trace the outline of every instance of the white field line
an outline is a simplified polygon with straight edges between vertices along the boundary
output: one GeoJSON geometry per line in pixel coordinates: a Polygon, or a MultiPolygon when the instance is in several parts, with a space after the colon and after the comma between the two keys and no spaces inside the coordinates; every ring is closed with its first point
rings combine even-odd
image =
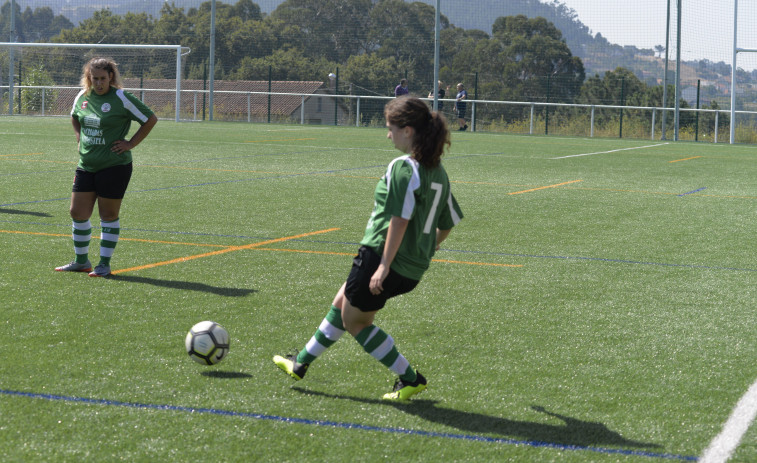
{"type": "Polygon", "coordinates": [[[649,148],[667,145],[668,143],[662,143],[658,144],[636,147],[624,148],[620,149],[598,152],[577,154],[558,157],[550,158],[554,160],[557,159],[562,159],[576,157],[587,156],[591,155],[612,153],[621,151],[630,150],[649,148]]]}
{"type": "Polygon", "coordinates": [[[700,463],[722,463],[727,461],[732,455],[750,426],[757,416],[757,381],[755,381],[741,398],[732,412],[719,435],[712,441],[699,460],[700,463]]]}

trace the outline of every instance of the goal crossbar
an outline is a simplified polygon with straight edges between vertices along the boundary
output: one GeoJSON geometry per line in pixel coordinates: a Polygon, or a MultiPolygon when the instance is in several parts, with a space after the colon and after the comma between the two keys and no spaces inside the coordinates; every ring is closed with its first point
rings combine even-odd
{"type": "MultiPolygon", "coordinates": [[[[30,47],[49,48],[86,48],[91,49],[95,48],[126,49],[155,49],[176,50],[176,104],[175,119],[178,123],[180,119],[181,78],[182,49],[190,50],[189,48],[178,45],[120,44],[76,44],[54,43],[31,43],[9,42],[0,42],[0,46],[8,46],[12,52],[14,48],[30,47]]],[[[14,64],[11,62],[10,69],[9,88],[10,92],[9,109],[11,112],[12,104],[14,64]]]]}

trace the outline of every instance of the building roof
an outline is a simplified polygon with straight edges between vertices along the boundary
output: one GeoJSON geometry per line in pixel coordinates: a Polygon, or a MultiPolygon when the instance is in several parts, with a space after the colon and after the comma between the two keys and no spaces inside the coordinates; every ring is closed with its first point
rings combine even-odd
{"type": "MultiPolygon", "coordinates": [[[[214,112],[227,115],[246,115],[248,111],[248,94],[249,96],[249,111],[251,115],[267,115],[269,108],[269,99],[267,94],[269,87],[269,81],[231,81],[215,80],[214,85],[214,112]],[[266,94],[251,94],[246,92],[257,92],[266,94]]],[[[123,78],[124,88],[143,100],[153,111],[157,112],[165,108],[171,108],[172,113],[175,102],[175,93],[171,91],[149,91],[153,90],[175,90],[175,81],[170,79],[153,79],[123,78]],[[140,89],[145,88],[144,94],[140,89]]],[[[270,89],[271,93],[288,93],[309,95],[324,92],[324,83],[319,81],[270,81],[270,89]]],[[[181,81],[182,94],[181,99],[182,113],[192,113],[198,106],[201,112],[203,93],[191,90],[203,90],[203,85],[209,85],[201,80],[186,79],[181,81]]],[[[302,103],[302,97],[298,95],[270,95],[270,113],[274,115],[289,116],[298,111],[302,103]]],[[[56,104],[59,110],[65,113],[70,112],[73,101],[80,89],[60,89],[56,104]]],[[[206,96],[205,105],[209,104],[206,96]]]]}
{"type": "MultiPolygon", "coordinates": [[[[214,110],[226,114],[246,114],[248,110],[248,98],[244,92],[252,92],[267,93],[269,89],[269,81],[231,81],[215,80],[214,85],[214,110]]],[[[317,81],[270,81],[270,89],[271,93],[284,93],[313,94],[323,87],[323,82],[317,81]]],[[[302,97],[294,95],[272,95],[270,103],[271,114],[289,116],[297,110],[302,103],[302,97]]],[[[124,87],[136,94],[139,88],[154,89],[175,89],[175,81],[167,79],[146,79],[140,82],[139,78],[124,78],[124,87]]],[[[182,98],[182,109],[186,111],[194,105],[194,98],[190,90],[202,90],[204,84],[207,90],[208,84],[200,80],[187,80],[181,80],[182,98]]],[[[175,94],[167,92],[145,92],[144,101],[150,107],[159,107],[175,103],[175,94]]],[[[251,94],[249,100],[251,114],[268,114],[268,95],[251,94]]],[[[197,93],[198,97],[202,97],[202,93],[197,93]]]]}

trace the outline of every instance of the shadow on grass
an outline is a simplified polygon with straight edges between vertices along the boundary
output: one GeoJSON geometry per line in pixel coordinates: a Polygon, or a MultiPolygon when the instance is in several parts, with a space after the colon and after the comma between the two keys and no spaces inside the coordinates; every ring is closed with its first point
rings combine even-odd
{"type": "Polygon", "coordinates": [[[633,448],[656,449],[662,448],[661,445],[636,441],[625,438],[602,423],[585,421],[551,412],[540,406],[531,406],[533,410],[563,421],[564,425],[557,425],[507,419],[478,413],[457,410],[438,406],[438,401],[418,399],[402,403],[343,395],[338,395],[308,390],[296,386],[291,388],[301,394],[379,405],[392,406],[402,411],[432,422],[438,423],[471,433],[494,434],[508,438],[545,443],[586,447],[593,446],[629,447],[633,448]]]}
{"type": "Polygon", "coordinates": [[[220,371],[212,370],[214,371],[204,371],[200,374],[207,377],[226,379],[240,379],[251,378],[252,375],[245,373],[240,372],[220,371]]]}
{"type": "Polygon", "coordinates": [[[38,212],[27,211],[14,209],[0,208],[0,214],[28,215],[40,217],[53,217],[51,214],[38,212]]]}
{"type": "Polygon", "coordinates": [[[113,280],[134,283],[148,284],[167,288],[205,292],[228,297],[243,297],[258,291],[254,289],[230,288],[217,287],[201,283],[182,281],[163,280],[152,278],[113,274],[107,278],[113,280]]]}

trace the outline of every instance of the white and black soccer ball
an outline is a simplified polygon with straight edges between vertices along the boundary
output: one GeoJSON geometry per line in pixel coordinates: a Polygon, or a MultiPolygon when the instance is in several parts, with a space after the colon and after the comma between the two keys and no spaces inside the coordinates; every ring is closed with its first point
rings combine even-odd
{"type": "Polygon", "coordinates": [[[185,344],[186,350],[190,357],[197,362],[204,365],[213,365],[217,364],[223,360],[229,351],[229,336],[227,330],[220,325],[212,321],[203,321],[194,325],[188,333],[185,339],[185,344]]]}

